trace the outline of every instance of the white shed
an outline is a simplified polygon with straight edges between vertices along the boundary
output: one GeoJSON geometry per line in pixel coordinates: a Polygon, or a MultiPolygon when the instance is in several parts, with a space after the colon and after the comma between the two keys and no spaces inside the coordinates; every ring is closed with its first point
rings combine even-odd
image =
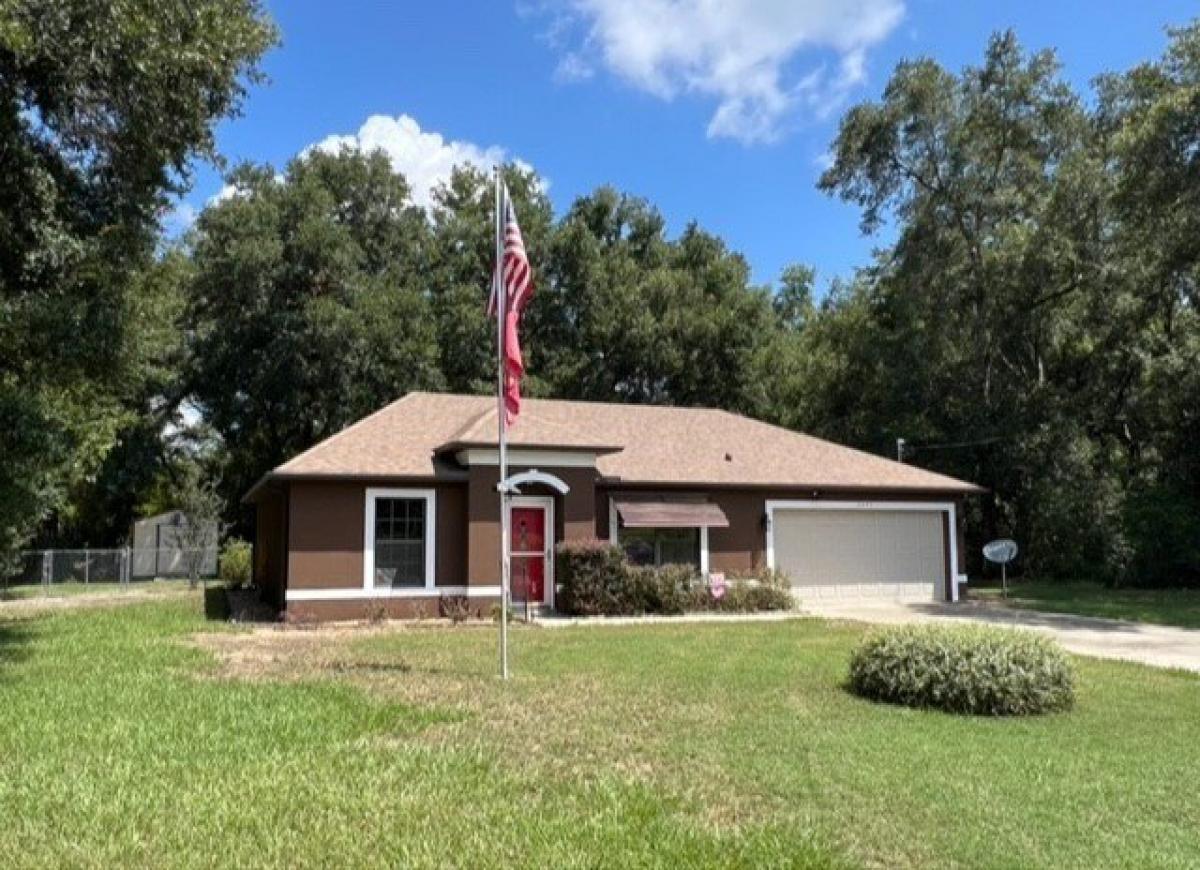
{"type": "MultiPolygon", "coordinates": [[[[188,574],[188,564],[181,543],[181,531],[187,524],[186,516],[178,509],[136,521],[132,529],[131,578],[144,579],[158,577],[182,577],[188,574]]],[[[217,524],[212,523],[211,528],[203,537],[204,542],[200,574],[204,576],[214,576],[217,572],[218,546],[217,524]]]]}

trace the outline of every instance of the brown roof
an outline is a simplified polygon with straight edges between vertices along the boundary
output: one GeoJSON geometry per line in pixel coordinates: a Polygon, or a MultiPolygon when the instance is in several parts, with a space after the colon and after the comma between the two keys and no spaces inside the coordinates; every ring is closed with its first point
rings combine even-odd
{"type": "MultiPolygon", "coordinates": [[[[838,487],[976,493],[980,488],[949,477],[720,410],[554,400],[525,399],[519,420],[509,431],[509,446],[596,451],[598,470],[604,477],[631,483],[740,485],[795,487],[838,487]]],[[[454,449],[496,446],[496,403],[493,397],[414,392],[407,395],[279,466],[269,477],[376,477],[429,478],[455,476],[454,449]]]]}

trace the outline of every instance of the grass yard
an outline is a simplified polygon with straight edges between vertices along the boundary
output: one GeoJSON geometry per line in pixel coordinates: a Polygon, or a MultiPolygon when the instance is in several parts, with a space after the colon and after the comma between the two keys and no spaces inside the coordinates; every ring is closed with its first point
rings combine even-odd
{"type": "Polygon", "coordinates": [[[847,654],[862,628],[813,620],[758,624],[513,630],[515,679],[506,686],[494,678],[496,632],[488,626],[246,631],[206,621],[200,595],[107,608],[0,614],[0,853],[6,866],[661,866],[1185,867],[1199,865],[1200,677],[1081,658],[1079,706],[1070,714],[1018,721],[980,720],[876,706],[843,691],[847,654]]]}
{"type": "Polygon", "coordinates": [[[40,584],[29,584],[6,586],[0,586],[0,602],[24,600],[39,598],[54,598],[73,597],[83,595],[149,595],[180,591],[188,588],[187,580],[175,579],[152,580],[140,580],[125,584],[116,582],[100,581],[89,583],[74,581],[59,582],[44,586],[40,584]]]}
{"type": "MultiPolygon", "coordinates": [[[[1046,612],[1055,612],[1121,619],[1189,628],[1200,628],[1200,589],[1158,589],[1112,588],[1088,582],[1062,583],[1022,580],[1010,584],[1007,605],[1046,612]]],[[[975,598],[1002,603],[1000,587],[971,587],[970,596],[975,598]]]]}

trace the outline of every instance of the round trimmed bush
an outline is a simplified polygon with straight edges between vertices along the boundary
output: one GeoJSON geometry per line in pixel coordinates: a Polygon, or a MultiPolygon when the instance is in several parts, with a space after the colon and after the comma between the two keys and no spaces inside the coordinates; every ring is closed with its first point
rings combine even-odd
{"type": "Polygon", "coordinates": [[[869,699],[920,708],[933,708],[955,713],[998,716],[1027,715],[1066,710],[1074,704],[1074,671],[1066,654],[1054,640],[1031,632],[995,627],[975,626],[910,625],[885,628],[868,634],[851,655],[849,685],[853,692],[869,699]]]}
{"type": "Polygon", "coordinates": [[[231,589],[240,589],[251,582],[253,566],[253,554],[251,545],[244,540],[233,538],[226,542],[219,556],[218,575],[227,585],[231,589]]]}

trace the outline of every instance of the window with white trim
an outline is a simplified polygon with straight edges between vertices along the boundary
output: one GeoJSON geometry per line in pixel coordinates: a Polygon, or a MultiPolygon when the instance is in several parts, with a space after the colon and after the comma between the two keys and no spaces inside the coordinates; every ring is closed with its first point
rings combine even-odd
{"type": "Polygon", "coordinates": [[[364,585],[379,589],[408,589],[433,586],[433,525],[435,519],[433,490],[368,489],[366,507],[365,574],[364,585]]]}

